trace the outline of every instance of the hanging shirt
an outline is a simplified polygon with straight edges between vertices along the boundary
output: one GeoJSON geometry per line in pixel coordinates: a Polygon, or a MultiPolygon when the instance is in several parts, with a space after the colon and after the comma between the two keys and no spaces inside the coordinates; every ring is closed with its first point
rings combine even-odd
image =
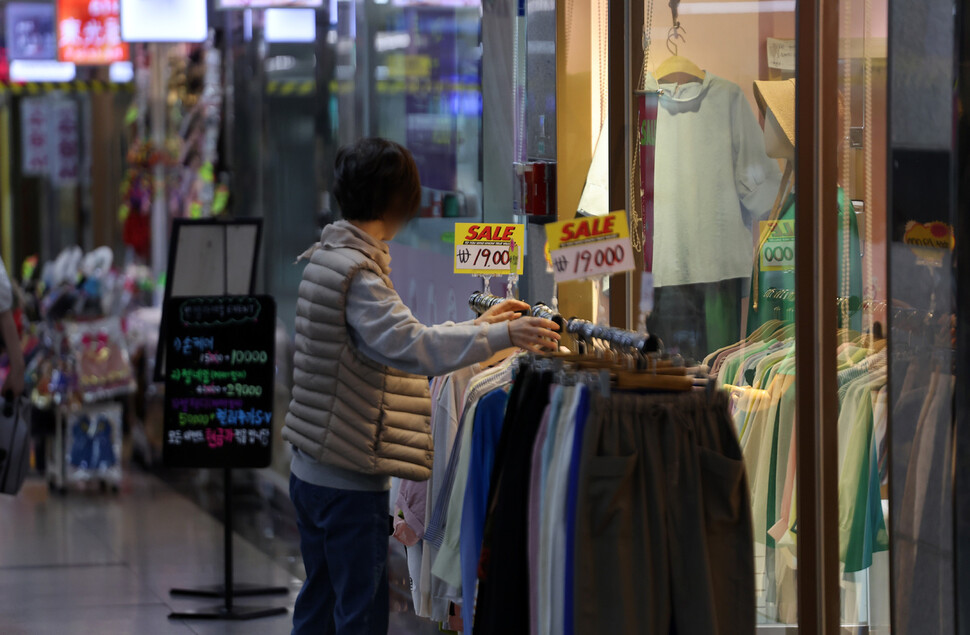
{"type": "Polygon", "coordinates": [[[468,474],[461,520],[461,576],[463,599],[463,619],[466,627],[474,624],[474,608],[480,558],[489,498],[489,493],[496,454],[504,422],[505,410],[509,397],[505,390],[497,389],[481,399],[477,406],[470,451],[468,474]]]}
{"type": "MultiPolygon", "coordinates": [[[[457,440],[459,424],[460,409],[463,405],[463,397],[469,383],[482,369],[477,364],[451,373],[443,378],[433,399],[432,424],[432,433],[435,449],[434,467],[431,478],[428,482],[428,501],[434,501],[440,497],[446,475],[444,468],[448,465],[457,440]]],[[[435,546],[426,541],[423,546],[421,571],[419,581],[423,602],[430,608],[427,617],[434,621],[443,622],[448,621],[450,601],[457,595],[457,590],[432,575],[432,568],[439,551],[435,546]]],[[[426,525],[430,523],[433,505],[429,504],[426,510],[426,525]]]]}
{"type": "Polygon", "coordinates": [[[645,87],[647,91],[663,89],[659,104],[656,141],[654,264],[654,279],[656,287],[715,282],[735,278],[746,278],[750,275],[753,239],[752,222],[766,215],[773,205],[781,180],[781,172],[776,161],[766,155],[763,132],[740,86],[706,72],[702,83],[661,84],[651,75],[646,76],[645,87]]]}

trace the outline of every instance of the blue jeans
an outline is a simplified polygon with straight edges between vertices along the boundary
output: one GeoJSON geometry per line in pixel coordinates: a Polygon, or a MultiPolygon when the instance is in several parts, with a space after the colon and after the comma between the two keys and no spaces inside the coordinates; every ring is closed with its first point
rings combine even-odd
{"type": "Polygon", "coordinates": [[[312,485],[290,475],[290,495],[296,509],[301,541],[301,550],[307,577],[294,608],[293,635],[387,635],[389,616],[389,596],[387,562],[389,543],[389,493],[342,490],[312,485]]]}

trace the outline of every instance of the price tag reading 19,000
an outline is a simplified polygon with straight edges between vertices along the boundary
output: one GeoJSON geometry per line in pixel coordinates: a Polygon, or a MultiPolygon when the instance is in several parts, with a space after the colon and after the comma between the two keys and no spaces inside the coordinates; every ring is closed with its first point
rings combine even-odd
{"type": "Polygon", "coordinates": [[[506,275],[512,272],[513,265],[518,275],[523,273],[522,245],[524,244],[524,225],[518,224],[455,223],[455,251],[454,272],[460,274],[493,275],[506,275]]]}
{"type": "Polygon", "coordinates": [[[589,278],[629,271],[635,268],[626,214],[623,210],[600,217],[586,217],[547,225],[546,229],[555,280],[559,282],[589,278]]]}

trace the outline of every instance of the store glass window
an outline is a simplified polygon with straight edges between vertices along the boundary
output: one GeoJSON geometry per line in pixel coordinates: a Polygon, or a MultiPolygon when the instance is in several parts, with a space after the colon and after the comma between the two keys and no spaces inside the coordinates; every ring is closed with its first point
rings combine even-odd
{"type": "MultiPolygon", "coordinates": [[[[328,115],[334,146],[325,150],[323,166],[331,166],[337,147],[365,136],[380,136],[406,145],[417,162],[423,188],[419,215],[392,243],[393,278],[402,297],[418,318],[429,324],[468,319],[467,297],[479,284],[452,274],[454,222],[483,219],[482,158],[482,10],[479,2],[338,2],[332,20],[328,40],[333,44],[336,61],[330,87],[328,115]]],[[[324,188],[328,191],[330,171],[324,169],[324,188]]]]}
{"type": "MultiPolygon", "coordinates": [[[[796,214],[814,212],[796,210],[796,76],[795,3],[653,3],[644,3],[645,41],[637,118],[638,142],[630,177],[633,226],[643,235],[644,278],[639,307],[648,314],[645,326],[664,341],[666,353],[709,368],[711,381],[731,395],[731,412],[747,471],[753,525],[756,617],[763,631],[781,630],[798,625],[798,514],[796,420],[796,214]]],[[[838,234],[822,238],[838,242],[838,298],[832,298],[831,312],[838,314],[839,417],[839,502],[841,623],[876,630],[888,628],[888,491],[885,471],[888,401],[885,311],[887,298],[885,254],[886,2],[841,3],[839,92],[821,100],[839,111],[840,137],[838,207],[818,212],[837,217],[838,234]]]]}
{"type": "Polygon", "coordinates": [[[888,286],[886,259],[887,203],[886,170],[887,144],[887,56],[888,2],[883,0],[849,1],[839,2],[839,29],[838,92],[833,104],[839,117],[838,186],[835,230],[820,238],[836,242],[839,264],[837,269],[838,355],[838,523],[841,571],[841,623],[847,627],[868,628],[869,632],[886,633],[890,628],[889,489],[889,413],[895,398],[888,380],[891,359],[886,332],[888,286]]]}

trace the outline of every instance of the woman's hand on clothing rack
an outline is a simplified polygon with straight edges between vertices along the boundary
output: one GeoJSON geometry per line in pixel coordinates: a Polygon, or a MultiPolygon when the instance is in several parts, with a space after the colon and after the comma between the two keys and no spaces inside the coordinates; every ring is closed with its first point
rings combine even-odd
{"type": "Polygon", "coordinates": [[[494,306],[475,320],[475,325],[498,323],[507,321],[517,318],[520,312],[528,312],[531,307],[526,303],[519,300],[509,299],[494,306]]]}
{"type": "Polygon", "coordinates": [[[513,345],[522,349],[534,352],[545,350],[555,351],[561,336],[557,333],[559,326],[554,322],[543,318],[523,317],[508,322],[509,335],[513,345]]]}

